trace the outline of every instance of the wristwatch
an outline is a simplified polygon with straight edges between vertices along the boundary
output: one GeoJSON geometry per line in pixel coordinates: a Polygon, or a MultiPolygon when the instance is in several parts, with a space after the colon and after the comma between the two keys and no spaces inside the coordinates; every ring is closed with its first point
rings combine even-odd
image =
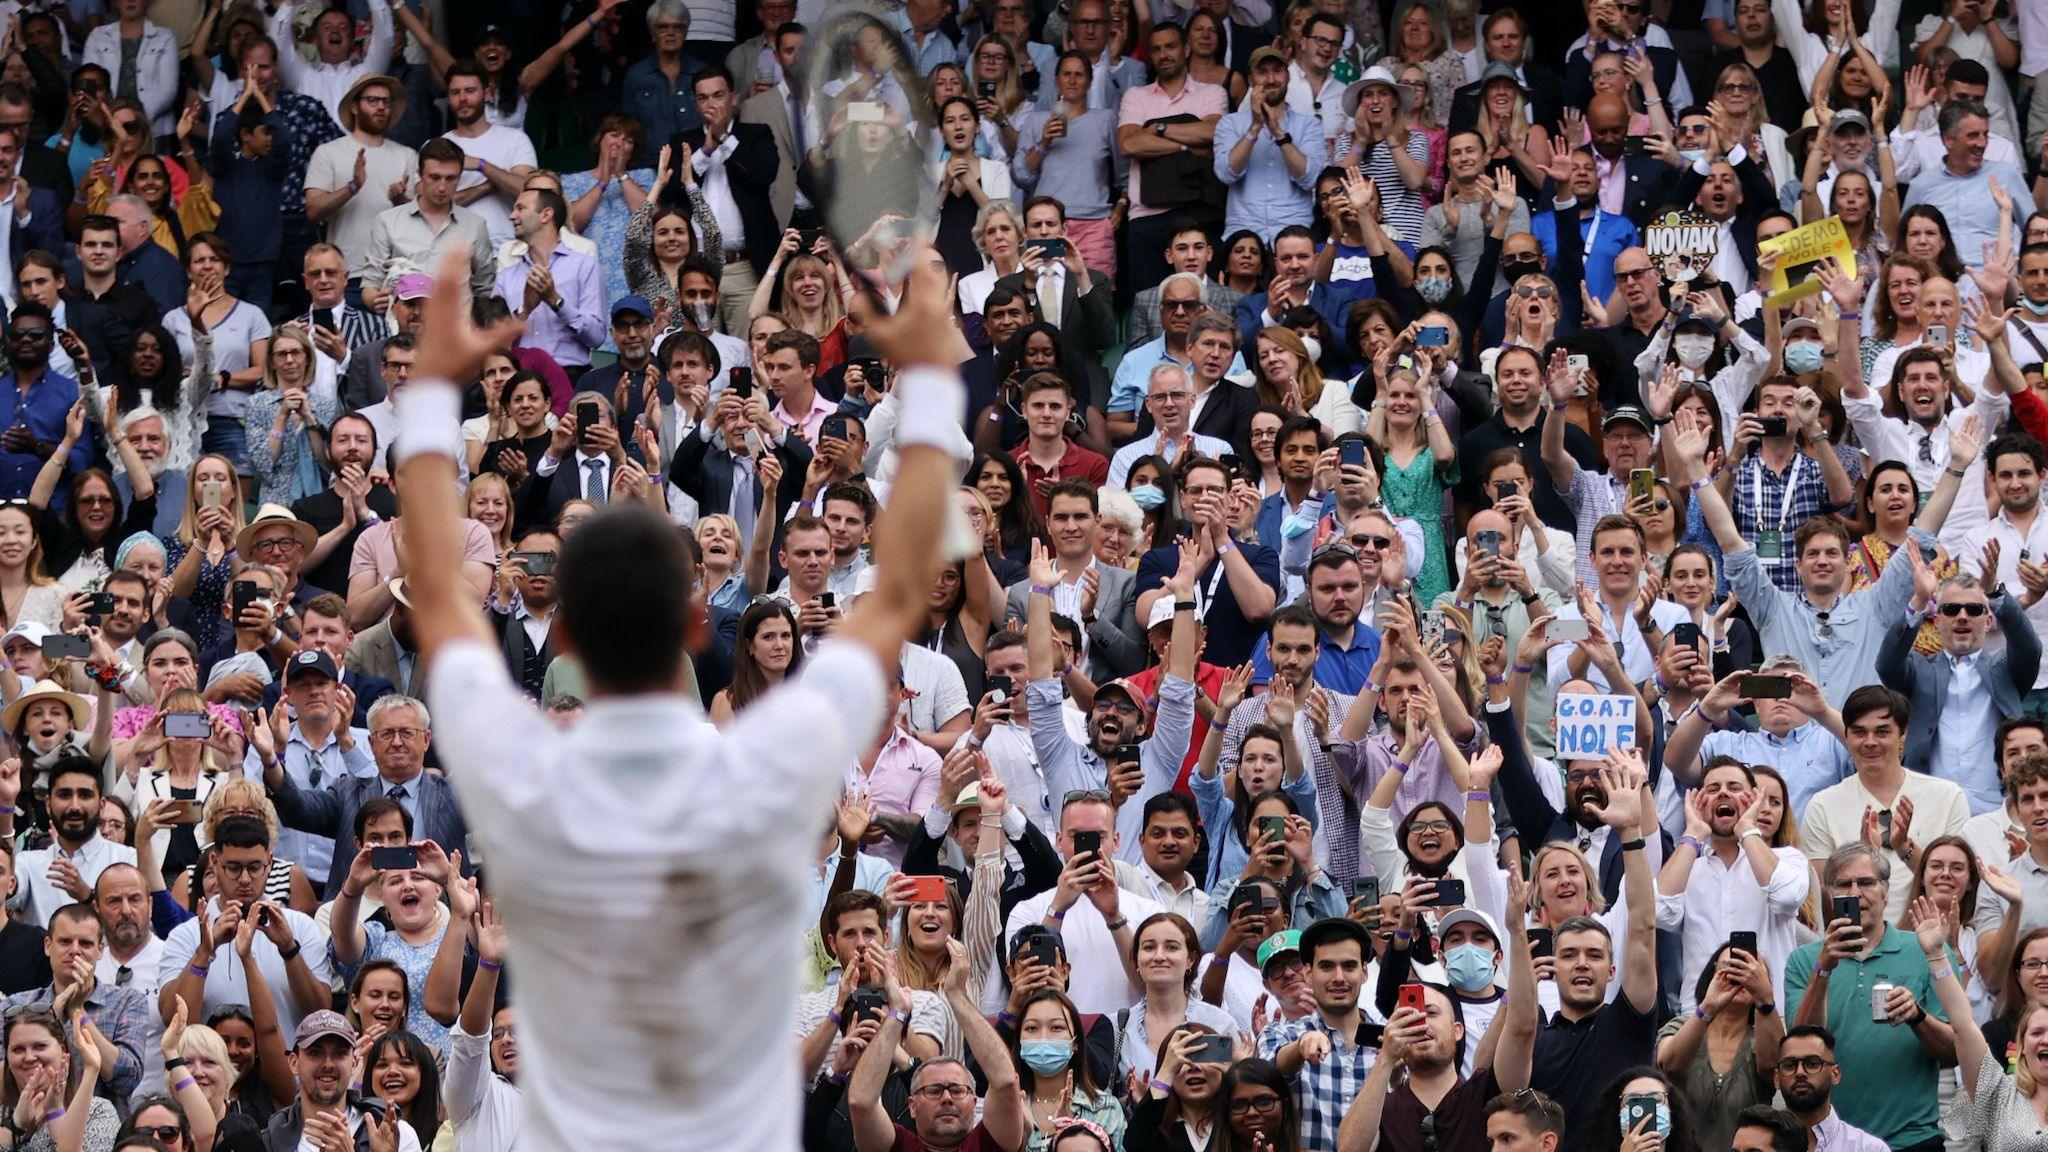
{"type": "Polygon", "coordinates": [[[1286,146],[1292,143],[1292,139],[1291,134],[1285,134],[1274,137],[1274,143],[1278,146],[1286,146]]]}
{"type": "Polygon", "coordinates": [[[1155,135],[1162,138],[1166,137],[1167,127],[1164,122],[1153,122],[1152,127],[1155,135]]]}

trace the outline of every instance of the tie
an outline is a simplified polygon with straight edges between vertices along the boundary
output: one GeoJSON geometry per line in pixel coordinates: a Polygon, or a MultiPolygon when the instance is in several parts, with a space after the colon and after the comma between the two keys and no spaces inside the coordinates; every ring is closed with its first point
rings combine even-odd
{"type": "Polygon", "coordinates": [[[1039,275],[1037,291],[1040,319],[1056,328],[1060,325],[1060,295],[1058,277],[1049,270],[1039,275]]]}
{"type": "Polygon", "coordinates": [[[1927,432],[1920,441],[1918,447],[1918,462],[1929,464],[1933,463],[1933,449],[1931,432],[1927,432]]]}
{"type": "Polygon", "coordinates": [[[407,788],[402,785],[391,787],[387,793],[387,797],[399,801],[401,801],[409,795],[407,788]]]}
{"type": "Polygon", "coordinates": [[[805,135],[804,112],[802,103],[792,95],[789,102],[788,112],[798,167],[802,166],[807,150],[805,135]]]}
{"type": "Polygon", "coordinates": [[[116,983],[117,987],[127,987],[133,979],[133,971],[128,965],[119,965],[117,969],[116,983]]]}
{"type": "Polygon", "coordinates": [[[607,503],[605,487],[602,474],[603,461],[596,459],[585,460],[583,466],[586,472],[583,488],[583,498],[602,506],[607,503]]]}

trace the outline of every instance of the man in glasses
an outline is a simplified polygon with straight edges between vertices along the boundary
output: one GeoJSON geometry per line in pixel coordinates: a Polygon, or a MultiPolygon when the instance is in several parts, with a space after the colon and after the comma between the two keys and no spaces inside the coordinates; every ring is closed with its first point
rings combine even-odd
{"type": "Polygon", "coordinates": [[[1591,67],[1594,57],[1605,52],[1640,52],[1652,63],[1655,86],[1674,107],[1688,107],[1694,103],[1693,92],[1663,23],[1649,21],[1649,0],[1582,0],[1589,30],[1569,46],[1564,82],[1565,104],[1582,108],[1592,96],[1591,67]]]}
{"type": "Polygon", "coordinates": [[[964,1062],[949,1056],[927,1060],[910,1075],[909,1126],[894,1122],[882,1100],[882,1090],[894,1064],[896,1049],[909,1019],[912,997],[896,979],[893,964],[884,968],[887,1009],[874,1040],[869,1043],[852,1072],[845,1092],[856,1152],[909,1152],[1022,1148],[1033,1128],[1016,1060],[967,993],[964,951],[953,959],[954,974],[943,990],[971,1054],[986,1080],[977,1122],[975,1079],[964,1062]]]}
{"type": "Polygon", "coordinates": [[[211,870],[217,881],[217,893],[200,906],[198,918],[182,923],[167,936],[160,973],[163,985],[158,1004],[166,1019],[174,1017],[182,1000],[189,1019],[204,1019],[219,1006],[247,1003],[249,987],[236,937],[244,919],[254,918],[257,926],[250,945],[249,960],[257,965],[275,1003],[281,1028],[296,1028],[303,1017],[325,1008],[332,998],[327,936],[309,916],[263,898],[272,861],[270,829],[257,817],[237,815],[221,820],[215,832],[211,870]]]}
{"type": "MultiPolygon", "coordinates": [[[[1207,275],[1214,251],[1202,225],[1188,217],[1174,222],[1165,253],[1165,259],[1172,273],[1189,273],[1201,280],[1201,293],[1195,298],[1209,309],[1231,314],[1241,296],[1240,292],[1207,275]]],[[[1136,350],[1162,336],[1162,283],[1139,290],[1133,302],[1128,319],[1127,349],[1136,350]]]]}
{"type": "MultiPolygon", "coordinates": [[[[1936,1087],[1944,1065],[1955,1061],[1955,1037],[1935,996],[1926,957],[1911,935],[1894,923],[1903,909],[1907,875],[1894,857],[1851,835],[1837,848],[1821,848],[1809,837],[1808,854],[1822,863],[1823,910],[1828,922],[1826,937],[1794,950],[1784,973],[1785,1016],[1792,1028],[1823,1028],[1832,1033],[1840,1077],[1835,1103],[1844,1118],[1900,1152],[1936,1152],[1944,1145],[1936,1087]],[[1854,901],[1855,917],[1840,917],[1832,909],[1835,900],[1854,901]]],[[[1882,697],[1891,697],[1894,712],[1904,707],[1897,694],[1874,686],[1863,691],[1884,716],[1882,697]]],[[[1940,831],[1915,820],[1914,837],[1922,844],[1940,831]]],[[[1854,700],[1848,710],[1853,740],[1862,716],[1854,700]]],[[[1805,1119],[1808,1112],[1788,1094],[1788,1104],[1805,1119]]],[[[1897,783],[1871,794],[1881,798],[1895,794],[1897,783]]],[[[1781,1050],[1781,1061],[1788,1052],[1812,1053],[1810,1046],[1781,1050]]],[[[1949,950],[1950,964],[1962,964],[1949,950]]]]}
{"type": "MultiPolygon", "coordinates": [[[[0,412],[6,412],[6,430],[0,433],[0,499],[25,499],[38,473],[64,440],[66,417],[79,396],[77,382],[47,369],[55,331],[49,308],[26,301],[15,308],[6,331],[7,372],[0,376],[0,412]]],[[[82,436],[64,462],[65,473],[76,473],[91,465],[92,444],[82,436]]]]}
{"type": "Polygon", "coordinates": [[[1788,1110],[1808,1129],[1809,1146],[1824,1146],[1832,1152],[1888,1152],[1889,1145],[1843,1120],[1833,1107],[1832,1098],[1843,1077],[1835,1053],[1835,1035],[1825,1027],[1806,1025],[1789,1028],[1779,1046],[1779,1057],[1772,1076],[1788,1110]]]}
{"type": "Polygon", "coordinates": [[[1131,438],[1138,432],[1140,407],[1148,389],[1151,368],[1166,360],[1186,366],[1190,364],[1189,333],[1196,317],[1206,311],[1206,277],[1196,270],[1181,270],[1168,275],[1154,290],[1157,312],[1156,335],[1144,344],[1134,346],[1118,365],[1104,412],[1111,437],[1118,440],[1131,438]]]}
{"type": "MultiPolygon", "coordinates": [[[[1987,591],[1977,578],[1963,573],[1942,581],[1914,548],[1906,552],[1913,564],[1915,595],[1907,613],[1889,626],[1886,642],[1876,657],[1880,681],[1901,691],[1913,704],[1903,759],[1912,770],[1955,782],[1965,790],[1973,814],[1996,810],[2003,801],[1997,766],[1986,755],[2000,723],[2024,714],[2025,698],[2036,680],[2042,654],[2041,640],[2018,600],[2000,584],[1987,591]],[[1932,617],[1943,648],[1938,654],[1922,655],[1913,650],[1923,622],[1932,617]],[[1985,652],[1986,635],[1994,617],[2006,644],[2002,653],[1985,652]]],[[[2028,462],[2028,455],[2013,450],[2002,459],[2028,462]]]]}
{"type": "Polygon", "coordinates": [[[1194,434],[1191,429],[1193,391],[1187,368],[1171,360],[1162,360],[1153,366],[1148,378],[1144,407],[1152,422],[1152,432],[1120,448],[1110,460],[1107,485],[1122,489],[1131,469],[1138,461],[1156,455],[1172,463],[1186,451],[1216,459],[1236,451],[1231,442],[1212,436],[1194,434]]]}

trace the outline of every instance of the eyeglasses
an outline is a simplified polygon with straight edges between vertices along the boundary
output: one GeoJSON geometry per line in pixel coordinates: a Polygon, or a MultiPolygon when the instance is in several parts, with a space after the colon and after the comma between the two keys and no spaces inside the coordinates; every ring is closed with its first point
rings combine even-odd
{"type": "Polygon", "coordinates": [[[266,538],[253,541],[251,545],[251,552],[272,551],[289,551],[301,547],[301,541],[295,536],[288,536],[266,538]]]}
{"type": "Polygon", "coordinates": [[[1382,535],[1359,533],[1349,537],[1350,542],[1360,550],[1370,548],[1376,550],[1384,550],[1391,547],[1393,541],[1391,537],[1382,535]]]}
{"type": "Polygon", "coordinates": [[[1190,301],[1182,300],[1162,300],[1160,307],[1164,311],[1189,311],[1198,310],[1203,307],[1203,301],[1198,299],[1190,301]]]}
{"type": "Polygon", "coordinates": [[[1121,714],[1138,715],[1140,711],[1136,704],[1127,699],[1121,699],[1110,701],[1097,700],[1096,707],[1100,709],[1109,710],[1121,714]]]}
{"type": "Polygon", "coordinates": [[[80,507],[93,506],[113,506],[116,502],[112,497],[100,495],[82,496],[76,502],[80,507]]]}
{"type": "Polygon", "coordinates": [[[1654,270],[1646,265],[1645,267],[1629,270],[1616,269],[1613,276],[1618,280],[1631,280],[1651,275],[1654,270]]]}
{"type": "Polygon", "coordinates": [[[1317,194],[1316,199],[1323,202],[1331,202],[1345,200],[1348,194],[1343,188],[1330,188],[1317,194]]]}
{"type": "Polygon", "coordinates": [[[1067,792],[1062,799],[1062,808],[1079,803],[1099,803],[1110,802],[1112,798],[1111,793],[1105,789],[1078,789],[1067,792]]]}
{"type": "Polygon", "coordinates": [[[1334,556],[1353,559],[1358,558],[1358,550],[1349,543],[1342,540],[1333,540],[1316,549],[1311,558],[1311,565],[1318,564],[1327,557],[1334,556]]]}
{"type": "Polygon", "coordinates": [[[1438,1152],[1440,1145],[1437,1130],[1436,1120],[1433,1114],[1426,1114],[1421,1121],[1420,1129],[1423,1141],[1424,1152],[1438,1152]]]}
{"type": "Polygon", "coordinates": [[[974,1097],[974,1090],[971,1084],[954,1083],[941,1085],[926,1085],[916,1089],[914,1094],[927,1100],[935,1101],[947,1098],[961,1099],[974,1097]]]}
{"type": "Polygon", "coordinates": [[[134,1132],[152,1136],[166,1145],[182,1141],[183,1130],[179,1127],[174,1125],[154,1126],[138,1125],[134,1127],[134,1132]]]}
{"type": "Polygon", "coordinates": [[[1816,1055],[1801,1057],[1788,1057],[1780,1059],[1776,1065],[1777,1071],[1788,1074],[1798,1072],[1817,1073],[1834,1065],[1835,1061],[1816,1055]]]}
{"type": "Polygon", "coordinates": [[[1229,1102],[1228,1111],[1231,1116],[1241,1116],[1251,1112],[1270,1114],[1276,1112],[1281,1104],[1281,1098],[1276,1094],[1268,1094],[1242,1099],[1234,1099],[1229,1102]]]}
{"type": "Polygon", "coordinates": [[[228,877],[259,877],[266,874],[270,866],[270,861],[252,862],[223,862],[216,863],[217,868],[228,877]]]}
{"type": "Polygon", "coordinates": [[[1988,608],[1985,604],[1971,603],[1952,603],[1941,604],[1938,610],[1942,616],[1954,618],[1963,614],[1973,618],[1984,616],[1988,612],[1988,608]]]}
{"type": "Polygon", "coordinates": [[[51,334],[49,329],[38,327],[16,327],[10,331],[9,336],[13,339],[23,339],[36,340],[49,338],[51,334]]]}
{"type": "Polygon", "coordinates": [[[1568,771],[1566,778],[1569,783],[1584,783],[1597,782],[1601,776],[1601,771],[1597,769],[1581,769],[1568,771]]]}
{"type": "Polygon", "coordinates": [[[2017,966],[2020,971],[2031,973],[2040,971],[2048,968],[2048,959],[2035,958],[2022,961],[2017,966]]]}
{"type": "Polygon", "coordinates": [[[1717,91],[1722,92],[1753,93],[1760,91],[1759,85],[1746,81],[1727,81],[1718,86],[1717,91]]]}
{"type": "Polygon", "coordinates": [[[393,727],[371,733],[371,740],[381,742],[388,743],[400,740],[410,740],[425,733],[423,729],[411,727],[393,727]]]}
{"type": "Polygon", "coordinates": [[[1451,831],[1452,825],[1446,820],[1430,820],[1428,821],[1419,821],[1411,826],[1411,832],[1415,832],[1427,834],[1432,833],[1445,833],[1451,831]]]}
{"type": "Polygon", "coordinates": [[[1305,38],[1310,42],[1332,48],[1341,48],[1342,44],[1341,39],[1324,36],[1312,35],[1305,38]]]}

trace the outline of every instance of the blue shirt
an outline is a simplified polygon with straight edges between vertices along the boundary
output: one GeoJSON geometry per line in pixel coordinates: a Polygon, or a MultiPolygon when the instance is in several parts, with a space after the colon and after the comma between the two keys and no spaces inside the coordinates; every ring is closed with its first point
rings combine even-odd
{"type": "MultiPolygon", "coordinates": [[[[1378,658],[1381,641],[1376,629],[1361,620],[1355,624],[1351,646],[1343,647],[1326,634],[1319,634],[1319,654],[1314,673],[1316,683],[1327,690],[1355,696],[1361,693],[1378,658]]],[[[1254,684],[1265,684],[1271,681],[1273,672],[1267,652],[1269,634],[1259,638],[1251,656],[1254,684]]]]}
{"type": "MultiPolygon", "coordinates": [[[[237,263],[261,263],[277,259],[283,237],[277,221],[285,202],[284,178],[288,157],[286,148],[274,146],[266,156],[258,158],[243,156],[236,141],[240,116],[231,108],[218,117],[212,130],[208,166],[215,177],[213,196],[221,211],[217,226],[237,263]]],[[[278,127],[273,125],[273,139],[282,140],[278,127]]]]}
{"type": "Polygon", "coordinates": [[[1788,791],[1788,810],[1802,813],[1819,792],[1849,777],[1854,770],[1845,746],[1816,721],[1808,721],[1778,737],[1760,729],[1731,729],[1711,731],[1702,740],[1699,752],[1701,763],[1723,754],[1746,764],[1768,765],[1784,778],[1788,791]]]}
{"type": "MultiPolygon", "coordinates": [[[[1585,250],[1585,282],[1594,299],[1604,301],[1616,290],[1612,267],[1623,249],[1640,245],[1639,234],[1634,224],[1625,217],[1611,214],[1596,208],[1593,212],[1580,214],[1580,231],[1585,250]]],[[[1556,216],[1553,210],[1532,216],[1530,231],[1538,240],[1545,255],[1546,265],[1556,258],[1556,216]]]]}
{"type": "Polygon", "coordinates": [[[620,111],[640,121],[645,133],[645,142],[636,164],[643,167],[655,163],[661,148],[675,135],[699,128],[702,122],[695,103],[693,80],[702,64],[686,53],[682,58],[677,78],[672,82],[661,69],[655,56],[651,55],[627,69],[620,111]]]}
{"type": "MultiPolygon", "coordinates": [[[[1949,225],[1955,251],[1966,255],[1979,253],[1996,240],[2000,222],[1998,209],[1990,194],[1989,179],[1995,177],[2003,188],[2030,187],[2022,173],[2011,165],[1987,161],[1970,175],[1956,175],[1944,163],[1915,176],[1901,209],[1909,209],[1919,204],[1928,204],[1938,208],[1949,225]]],[[[2015,202],[2013,226],[2017,231],[2024,224],[2018,204],[2025,201],[2024,196],[2015,202]]]]}
{"type": "MultiPolygon", "coordinates": [[[[0,377],[0,430],[24,423],[37,440],[56,446],[64,437],[66,417],[79,396],[77,384],[70,378],[46,368],[24,397],[17,376],[11,371],[0,377]]],[[[44,460],[33,454],[0,449],[0,499],[26,499],[44,460]]],[[[91,465],[91,445],[82,438],[67,457],[65,472],[73,474],[91,465]]]]}
{"type": "MultiPolygon", "coordinates": [[[[1119,363],[1112,384],[1108,401],[1104,407],[1105,412],[1136,412],[1146,392],[1151,369],[1161,361],[1170,360],[1186,367],[1189,361],[1169,355],[1167,348],[1164,334],[1128,352],[1119,363]]],[[[1247,371],[1241,352],[1234,355],[1225,375],[1236,375],[1247,371]]]]}
{"type": "Polygon", "coordinates": [[[1250,228],[1269,246],[1280,228],[1313,217],[1313,188],[1324,165],[1325,145],[1321,123],[1313,116],[1289,110],[1283,112],[1283,129],[1307,160],[1300,175],[1291,174],[1283,148],[1275,142],[1272,132],[1260,131],[1240,172],[1231,166],[1231,154],[1252,126],[1252,105],[1249,100],[1236,111],[1222,116],[1215,128],[1213,170],[1228,191],[1225,233],[1250,228]]]}

